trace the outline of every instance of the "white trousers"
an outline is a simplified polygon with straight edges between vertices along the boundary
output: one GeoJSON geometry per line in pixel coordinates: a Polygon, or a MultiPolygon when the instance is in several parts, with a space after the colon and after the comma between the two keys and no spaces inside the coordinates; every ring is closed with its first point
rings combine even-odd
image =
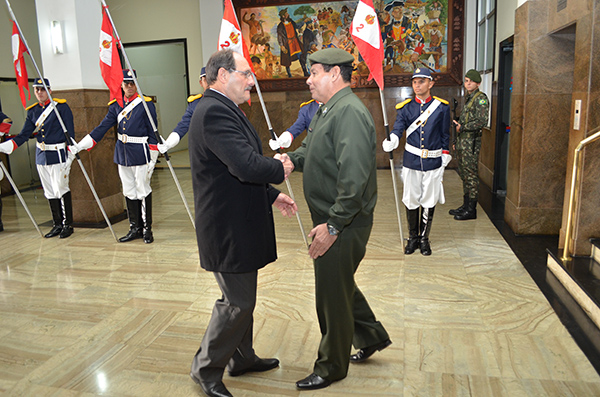
{"type": "Polygon", "coordinates": [[[43,188],[45,197],[48,199],[59,199],[66,193],[70,191],[69,186],[69,178],[71,163],[57,163],[59,164],[47,165],[41,165],[37,164],[37,168],[43,188]]]}
{"type": "Polygon", "coordinates": [[[427,208],[433,208],[437,203],[444,204],[445,200],[443,185],[443,176],[445,167],[441,167],[430,171],[420,171],[403,167],[401,175],[403,182],[403,196],[402,200],[404,204],[410,211],[420,207],[427,208]]]}
{"type": "Polygon", "coordinates": [[[152,191],[150,184],[151,177],[154,169],[154,164],[152,163],[136,166],[126,166],[118,165],[119,175],[122,183],[124,196],[132,200],[141,200],[148,196],[152,191]]]}

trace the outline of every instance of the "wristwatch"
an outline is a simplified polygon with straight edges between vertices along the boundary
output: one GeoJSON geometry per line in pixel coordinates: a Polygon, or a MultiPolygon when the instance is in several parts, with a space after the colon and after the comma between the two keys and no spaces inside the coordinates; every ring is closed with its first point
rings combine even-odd
{"type": "Polygon", "coordinates": [[[339,234],[339,230],[334,227],[333,225],[329,224],[327,224],[327,228],[330,235],[335,236],[339,234]]]}

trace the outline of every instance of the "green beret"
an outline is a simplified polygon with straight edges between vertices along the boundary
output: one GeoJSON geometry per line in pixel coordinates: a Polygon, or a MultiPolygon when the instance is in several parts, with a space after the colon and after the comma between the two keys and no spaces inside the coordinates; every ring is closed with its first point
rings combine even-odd
{"type": "Polygon", "coordinates": [[[308,60],[310,65],[316,63],[330,65],[338,65],[350,63],[354,62],[354,58],[351,54],[346,51],[342,49],[336,48],[326,48],[318,51],[308,56],[308,60]]]}
{"type": "Polygon", "coordinates": [[[465,75],[465,77],[467,77],[471,80],[476,83],[481,83],[482,79],[480,73],[474,69],[470,69],[465,75]]]}

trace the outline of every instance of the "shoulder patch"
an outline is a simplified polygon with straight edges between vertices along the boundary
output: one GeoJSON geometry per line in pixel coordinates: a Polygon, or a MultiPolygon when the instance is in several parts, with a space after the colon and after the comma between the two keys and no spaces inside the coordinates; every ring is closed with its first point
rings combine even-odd
{"type": "Polygon", "coordinates": [[[26,110],[30,110],[31,109],[37,105],[38,105],[38,102],[35,103],[26,108],[26,110]]]}
{"type": "Polygon", "coordinates": [[[187,101],[190,103],[196,100],[201,98],[204,95],[202,94],[196,94],[198,95],[193,95],[188,97],[187,101]]]}
{"type": "Polygon", "coordinates": [[[54,98],[54,101],[58,103],[66,103],[67,101],[66,99],[62,99],[54,98]]]}
{"type": "Polygon", "coordinates": [[[116,99],[111,100],[108,104],[108,105],[112,105],[111,104],[116,102],[116,99]]]}
{"type": "Polygon", "coordinates": [[[151,102],[153,99],[150,97],[144,96],[144,100],[147,102],[151,102]]]}
{"type": "Polygon", "coordinates": [[[432,97],[438,100],[442,103],[446,105],[449,105],[449,102],[443,99],[436,96],[434,96],[432,97]]]}
{"type": "Polygon", "coordinates": [[[412,99],[410,98],[402,102],[397,104],[396,107],[396,109],[400,109],[404,106],[410,102],[411,102],[412,99]]]}
{"type": "Polygon", "coordinates": [[[480,105],[484,105],[488,103],[486,102],[488,102],[486,97],[484,97],[480,99],[479,102],[480,105]]]}
{"type": "Polygon", "coordinates": [[[301,108],[315,101],[316,100],[312,99],[306,102],[304,102],[300,105],[300,109],[301,108]]]}

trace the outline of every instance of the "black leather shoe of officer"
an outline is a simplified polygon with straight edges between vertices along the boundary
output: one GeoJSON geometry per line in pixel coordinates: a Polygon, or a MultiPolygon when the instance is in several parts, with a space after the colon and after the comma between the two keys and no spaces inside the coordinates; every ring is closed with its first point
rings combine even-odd
{"type": "Polygon", "coordinates": [[[74,231],[72,226],[68,225],[63,227],[60,233],[59,238],[64,239],[62,238],[67,238],[72,235],[74,231]]]}
{"type": "Polygon", "coordinates": [[[62,230],[62,226],[60,225],[56,225],[51,229],[52,230],[45,235],[43,236],[46,238],[51,238],[60,235],[60,234],[62,230]]]}
{"type": "Polygon", "coordinates": [[[245,369],[237,371],[229,371],[229,375],[233,377],[242,375],[248,372],[262,372],[270,370],[275,368],[279,366],[279,360],[275,358],[263,359],[259,358],[253,365],[245,369]]]}
{"type": "Polygon", "coordinates": [[[355,363],[359,363],[364,361],[374,354],[375,352],[380,351],[392,344],[391,340],[389,339],[372,346],[361,349],[355,354],[350,356],[350,362],[355,363]]]}
{"type": "Polygon", "coordinates": [[[307,377],[303,379],[296,382],[296,388],[303,390],[310,390],[321,389],[329,386],[333,382],[322,378],[318,374],[312,373],[307,377]]]}
{"type": "Polygon", "coordinates": [[[422,238],[420,242],[420,250],[422,255],[428,256],[432,254],[432,252],[429,240],[428,238],[422,238]]]}
{"type": "Polygon", "coordinates": [[[143,237],[144,243],[148,244],[153,242],[154,241],[153,234],[151,230],[152,229],[144,229],[143,233],[143,237]]]}
{"type": "Polygon", "coordinates": [[[141,228],[131,228],[127,234],[119,239],[119,242],[126,242],[141,238],[142,238],[143,234],[141,228]]]}
{"type": "Polygon", "coordinates": [[[403,252],[407,255],[414,253],[417,248],[419,248],[420,243],[418,237],[412,238],[413,237],[409,238],[405,248],[405,252],[403,252]]]}
{"type": "Polygon", "coordinates": [[[210,397],[232,397],[232,395],[225,386],[222,381],[212,382],[203,382],[191,373],[190,372],[190,376],[195,383],[201,386],[202,389],[205,394],[210,397]]]}

